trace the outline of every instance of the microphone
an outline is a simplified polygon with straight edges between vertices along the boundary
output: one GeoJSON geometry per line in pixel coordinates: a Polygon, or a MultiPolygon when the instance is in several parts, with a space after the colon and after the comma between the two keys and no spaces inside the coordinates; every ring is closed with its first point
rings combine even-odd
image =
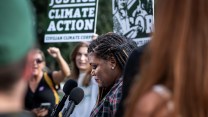
{"type": "Polygon", "coordinates": [[[66,111],[67,112],[63,113],[63,117],[69,117],[72,113],[75,107],[75,105],[79,104],[83,98],[84,97],[84,93],[83,89],[82,89],[78,87],[74,88],[71,92],[68,101],[69,99],[68,107],[67,105],[66,111]]]}
{"type": "Polygon", "coordinates": [[[56,105],[52,112],[50,116],[53,117],[57,117],[59,113],[62,109],[68,96],[72,90],[73,89],[76,87],[77,87],[77,82],[73,80],[69,79],[71,80],[66,81],[66,82],[63,88],[63,91],[65,94],[62,99],[57,106],[56,105]]]}

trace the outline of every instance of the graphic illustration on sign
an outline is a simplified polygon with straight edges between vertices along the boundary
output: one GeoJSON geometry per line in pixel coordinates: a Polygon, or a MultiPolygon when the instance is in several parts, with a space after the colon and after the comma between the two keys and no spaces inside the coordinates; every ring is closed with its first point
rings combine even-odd
{"type": "Polygon", "coordinates": [[[136,41],[138,45],[142,45],[147,42],[149,41],[151,32],[152,34],[153,28],[154,19],[153,16],[153,4],[154,6],[153,0],[113,0],[113,5],[112,3],[113,9],[113,16],[114,28],[114,32],[118,33],[125,36],[130,39],[132,39],[136,41]]]}

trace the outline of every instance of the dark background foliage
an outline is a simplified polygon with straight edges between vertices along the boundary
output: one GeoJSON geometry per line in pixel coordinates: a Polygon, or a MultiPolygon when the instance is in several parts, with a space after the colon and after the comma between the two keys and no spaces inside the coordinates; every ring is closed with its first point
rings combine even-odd
{"type": "MultiPolygon", "coordinates": [[[[52,47],[58,47],[61,51],[61,53],[66,61],[69,63],[70,63],[70,55],[77,43],[76,42],[60,43],[44,43],[44,35],[46,31],[47,27],[48,15],[47,11],[48,9],[48,5],[50,1],[51,0],[31,0],[34,6],[34,10],[36,14],[36,22],[37,30],[36,28],[37,34],[37,40],[39,44],[40,49],[45,53],[47,66],[52,70],[57,69],[58,65],[55,60],[51,57],[49,55],[47,52],[47,48],[52,47]]],[[[112,32],[113,30],[112,11],[112,1],[110,0],[99,0],[98,10],[97,19],[97,29],[96,33],[100,35],[108,32],[112,32]]]]}

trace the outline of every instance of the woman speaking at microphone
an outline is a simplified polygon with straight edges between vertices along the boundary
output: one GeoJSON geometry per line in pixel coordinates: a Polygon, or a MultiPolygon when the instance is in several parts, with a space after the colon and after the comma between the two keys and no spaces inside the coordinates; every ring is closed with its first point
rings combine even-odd
{"type": "Polygon", "coordinates": [[[92,69],[91,73],[94,77],[100,88],[99,91],[99,95],[96,106],[95,107],[91,113],[90,117],[113,117],[115,114],[118,108],[122,95],[122,90],[123,80],[122,76],[124,68],[125,65],[130,54],[136,46],[136,43],[130,40],[128,40],[124,37],[114,33],[108,33],[97,37],[97,39],[92,41],[88,49],[89,62],[92,68],[92,69]]]}

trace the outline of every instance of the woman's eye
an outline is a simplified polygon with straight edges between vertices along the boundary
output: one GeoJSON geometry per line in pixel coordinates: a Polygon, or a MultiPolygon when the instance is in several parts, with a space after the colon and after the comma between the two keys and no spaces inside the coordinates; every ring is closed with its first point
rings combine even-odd
{"type": "Polygon", "coordinates": [[[77,53],[77,56],[81,56],[81,53],[77,53]]]}
{"type": "Polygon", "coordinates": [[[92,65],[92,69],[96,69],[97,67],[97,65],[92,65]]]}

